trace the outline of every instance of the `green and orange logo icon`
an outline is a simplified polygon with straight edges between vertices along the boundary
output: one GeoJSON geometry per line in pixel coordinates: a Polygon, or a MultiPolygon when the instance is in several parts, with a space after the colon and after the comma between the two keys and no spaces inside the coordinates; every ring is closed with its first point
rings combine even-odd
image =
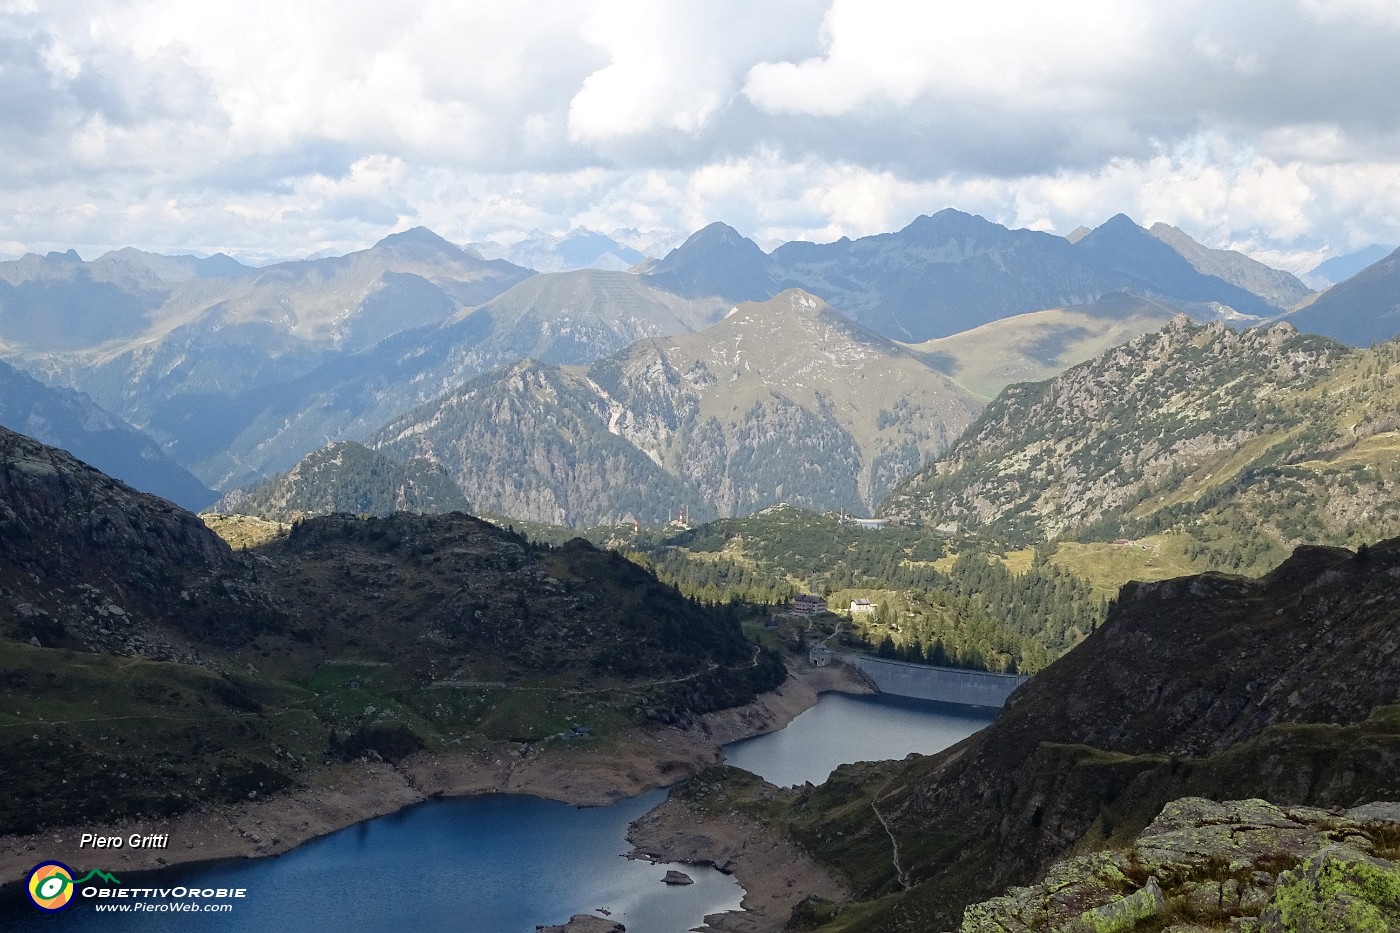
{"type": "Polygon", "coordinates": [[[61,911],[69,906],[74,895],[73,871],[63,863],[50,861],[39,864],[29,874],[27,885],[29,897],[36,907],[47,912],[61,911]]]}
{"type": "Polygon", "coordinates": [[[108,873],[93,869],[81,878],[75,880],[73,870],[61,862],[49,861],[36,865],[29,874],[26,887],[29,898],[38,909],[51,913],[63,910],[70,906],[77,886],[95,877],[112,884],[120,884],[118,880],[108,873]]]}

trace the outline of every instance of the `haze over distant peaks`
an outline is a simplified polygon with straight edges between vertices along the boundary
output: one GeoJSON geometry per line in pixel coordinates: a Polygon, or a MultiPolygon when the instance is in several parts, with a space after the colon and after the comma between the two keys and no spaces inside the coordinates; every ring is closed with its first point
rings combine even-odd
{"type": "Polygon", "coordinates": [[[218,497],[186,470],[171,460],[153,439],[98,407],[90,398],[76,390],[48,387],[0,360],[0,425],[54,447],[62,448],[79,459],[138,490],[164,497],[186,508],[200,509],[218,497]]]}
{"type": "Polygon", "coordinates": [[[1150,227],[1149,233],[1170,246],[1203,275],[1212,276],[1245,289],[1267,301],[1274,308],[1288,308],[1310,295],[1314,291],[1290,273],[1275,269],[1234,250],[1212,249],[1200,244],[1178,228],[1159,222],[1150,227]]]}
{"type": "MultiPolygon", "coordinates": [[[[1225,305],[1237,312],[1262,320],[1286,309],[1288,305],[1272,305],[1263,297],[1213,273],[1204,273],[1172,243],[1145,230],[1121,212],[1093,230],[1074,245],[1090,264],[1108,274],[1122,275],[1128,285],[1152,294],[1200,305],[1225,305]]],[[[1190,248],[1200,262],[1213,258],[1217,267],[1224,263],[1194,241],[1190,241],[1190,248]]],[[[1167,234],[1175,241],[1185,243],[1185,235],[1167,234]]]]}
{"type": "Polygon", "coordinates": [[[1300,329],[1333,337],[1353,345],[1368,346],[1394,338],[1400,331],[1400,248],[1317,296],[1314,300],[1287,316],[1286,320],[1300,329]]]}
{"type": "Polygon", "coordinates": [[[540,272],[561,272],[592,268],[611,271],[624,271],[646,260],[646,254],[607,235],[580,226],[562,235],[550,235],[537,231],[517,242],[506,246],[491,242],[472,244],[482,257],[503,259],[540,272]]]}
{"type": "Polygon", "coordinates": [[[1390,255],[1397,248],[1391,245],[1373,244],[1360,250],[1328,259],[1309,271],[1305,278],[1315,287],[1320,289],[1343,282],[1368,267],[1390,255]]]}

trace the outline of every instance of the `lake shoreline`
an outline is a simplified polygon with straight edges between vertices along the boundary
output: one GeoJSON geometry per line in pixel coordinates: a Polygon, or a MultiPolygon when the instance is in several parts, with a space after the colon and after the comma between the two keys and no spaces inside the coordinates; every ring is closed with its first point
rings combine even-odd
{"type": "Polygon", "coordinates": [[[433,798],[509,794],[533,796],[579,806],[601,806],[679,782],[720,761],[725,743],[782,729],[826,692],[871,693],[858,675],[839,666],[812,668],[798,665],[782,685],[742,707],[704,715],[690,728],[664,727],[639,728],[610,739],[528,744],[500,743],[477,752],[419,752],[394,765],[363,760],[319,768],[309,777],[308,786],[259,800],[210,807],[166,820],[133,820],[110,824],[63,827],[26,835],[0,836],[0,886],[21,880],[36,863],[54,858],[85,870],[94,866],[110,872],[155,870],[234,858],[253,858],[282,854],[305,842],[433,798]],[[168,848],[78,848],[82,833],[127,838],[133,835],[168,834],[168,848]]]}
{"type": "Polygon", "coordinates": [[[656,862],[712,866],[734,877],[744,891],[739,909],[706,916],[699,933],[779,933],[786,928],[794,907],[811,894],[831,901],[849,900],[850,893],[838,875],[815,861],[781,832],[735,812],[721,815],[701,812],[670,796],[658,806],[631,823],[627,834],[636,855],[656,862]]]}

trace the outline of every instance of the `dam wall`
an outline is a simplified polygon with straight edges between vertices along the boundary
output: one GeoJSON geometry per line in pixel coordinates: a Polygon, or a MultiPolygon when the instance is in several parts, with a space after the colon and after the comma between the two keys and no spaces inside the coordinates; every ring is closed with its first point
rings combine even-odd
{"type": "Polygon", "coordinates": [[[845,653],[833,653],[833,657],[860,670],[881,693],[950,703],[1000,708],[1012,692],[1029,678],[1023,675],[991,673],[925,665],[845,653]]]}

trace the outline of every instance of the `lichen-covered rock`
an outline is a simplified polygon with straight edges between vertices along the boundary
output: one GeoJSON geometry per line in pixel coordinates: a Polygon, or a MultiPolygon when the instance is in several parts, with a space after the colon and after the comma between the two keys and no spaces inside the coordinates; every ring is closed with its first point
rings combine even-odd
{"type": "Polygon", "coordinates": [[[1049,924],[1075,917],[1135,891],[1136,887],[1124,873],[1120,858],[1112,853],[1097,853],[1061,861],[1053,865],[1043,882],[1034,886],[1010,889],[1006,895],[969,907],[964,916],[962,933],[1019,933],[1052,928],[1049,924]]]}
{"type": "Polygon", "coordinates": [[[1131,894],[1114,899],[1104,904],[1086,911],[1067,926],[1070,933],[1126,933],[1145,921],[1161,916],[1166,912],[1167,903],[1155,878],[1149,878],[1146,884],[1139,890],[1131,894]]]}
{"type": "MultiPolygon", "coordinates": [[[[1318,847],[1318,828],[1340,825],[1325,811],[1308,808],[1283,809],[1262,800],[1235,801],[1225,804],[1193,797],[1170,802],[1137,842],[1135,849],[1141,868],[1168,883],[1183,882],[1209,871],[1217,875],[1244,871],[1248,866],[1279,863],[1289,868],[1318,847]]],[[[1218,901],[1221,889],[1217,883],[1214,890],[1218,901]]]]}
{"type": "Polygon", "coordinates": [[[1260,916],[1260,933],[1385,933],[1400,929],[1400,869],[1387,860],[1370,857],[1341,846],[1329,846],[1310,858],[1299,869],[1282,874],[1272,903],[1260,916]]]}
{"type": "Polygon", "coordinates": [[[1054,864],[1039,884],[1009,890],[1004,896],[968,907],[964,914],[962,933],[1118,933],[1158,927],[1167,919],[1167,929],[1182,933],[1207,930],[1237,933],[1364,933],[1400,930],[1400,872],[1378,852],[1392,852],[1400,833],[1400,807],[1382,802],[1346,811],[1278,807],[1260,799],[1219,803],[1198,797],[1170,802],[1129,850],[1077,856],[1054,864]]]}

